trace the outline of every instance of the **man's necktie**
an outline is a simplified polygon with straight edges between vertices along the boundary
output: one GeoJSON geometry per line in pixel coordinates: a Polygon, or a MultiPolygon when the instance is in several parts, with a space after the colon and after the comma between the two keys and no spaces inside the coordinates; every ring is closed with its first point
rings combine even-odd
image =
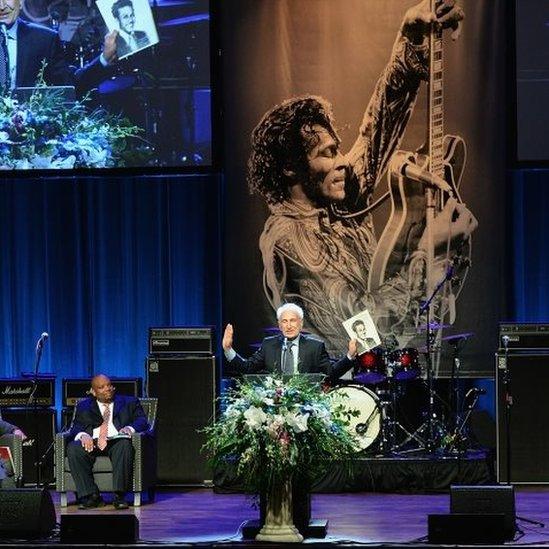
{"type": "MultiPolygon", "coordinates": [[[[7,34],[4,28],[0,28],[0,85],[1,91],[6,91],[9,87],[9,60],[7,48],[7,34]]],[[[4,25],[0,27],[6,27],[4,25]]]]}
{"type": "Polygon", "coordinates": [[[100,450],[104,450],[106,448],[107,444],[108,425],[110,416],[110,410],[109,406],[106,406],[103,415],[103,421],[100,427],[98,441],[97,445],[100,450]]]}
{"type": "Polygon", "coordinates": [[[130,41],[129,45],[131,50],[133,51],[137,49],[137,42],[135,36],[136,35],[132,32],[130,35],[130,41]]]}
{"type": "Polygon", "coordinates": [[[291,375],[294,374],[294,360],[292,350],[294,344],[292,341],[288,341],[285,353],[284,352],[283,374],[291,375]]]}

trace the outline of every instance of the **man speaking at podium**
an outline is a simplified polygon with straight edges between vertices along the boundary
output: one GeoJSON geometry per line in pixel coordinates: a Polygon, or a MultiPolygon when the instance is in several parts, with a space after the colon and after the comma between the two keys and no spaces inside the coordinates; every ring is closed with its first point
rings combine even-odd
{"type": "Polygon", "coordinates": [[[357,342],[353,338],[349,342],[347,355],[332,365],[324,344],[321,340],[314,336],[302,334],[304,312],[298,305],[291,303],[285,303],[277,309],[277,319],[281,334],[264,339],[259,349],[249,359],[244,359],[233,350],[233,340],[234,330],[231,324],[227,325],[223,336],[222,345],[227,362],[226,372],[230,375],[266,373],[277,373],[287,375],[302,373],[321,373],[326,375],[330,382],[334,382],[352,367],[357,353],[357,342]]]}
{"type": "Polygon", "coordinates": [[[0,0],[0,88],[4,90],[19,87],[32,87],[36,85],[36,80],[45,61],[44,78],[47,85],[74,85],[81,91],[91,88],[106,77],[106,67],[116,60],[116,31],[105,36],[102,54],[82,68],[76,71],[72,70],[66,58],[57,32],[47,27],[25,21],[19,17],[21,6],[21,0],[0,0]]]}

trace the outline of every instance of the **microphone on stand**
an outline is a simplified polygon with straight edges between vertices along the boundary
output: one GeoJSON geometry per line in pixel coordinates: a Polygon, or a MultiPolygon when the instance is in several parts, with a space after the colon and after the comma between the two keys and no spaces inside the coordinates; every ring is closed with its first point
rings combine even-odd
{"type": "Polygon", "coordinates": [[[468,398],[471,394],[476,395],[485,395],[486,393],[486,389],[475,387],[471,387],[467,393],[465,398],[468,398]]]}
{"type": "Polygon", "coordinates": [[[503,335],[501,339],[503,344],[503,346],[506,352],[508,350],[508,346],[509,342],[510,339],[508,335],[503,335]]]}
{"type": "Polygon", "coordinates": [[[453,196],[454,194],[452,187],[442,178],[424,169],[412,162],[407,157],[401,162],[396,164],[396,171],[408,178],[437,188],[448,193],[453,196]]]}
{"type": "Polygon", "coordinates": [[[49,338],[49,334],[47,332],[43,332],[37,342],[35,350],[37,354],[38,353],[43,349],[44,342],[49,338]]]}

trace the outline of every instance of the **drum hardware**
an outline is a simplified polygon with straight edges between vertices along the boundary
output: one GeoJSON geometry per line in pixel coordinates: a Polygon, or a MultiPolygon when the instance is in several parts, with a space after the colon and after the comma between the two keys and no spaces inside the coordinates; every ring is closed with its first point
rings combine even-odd
{"type": "Polygon", "coordinates": [[[466,427],[471,414],[477,403],[480,396],[486,393],[486,390],[475,387],[472,387],[466,394],[464,398],[464,403],[470,401],[466,408],[466,412],[462,417],[458,414],[456,414],[457,422],[454,431],[442,440],[442,449],[445,453],[456,454],[462,454],[470,447],[469,440],[469,435],[466,427]]]}
{"type": "MultiPolygon", "coordinates": [[[[461,417],[463,412],[461,404],[461,398],[459,385],[460,377],[460,368],[461,364],[460,353],[461,348],[467,339],[473,335],[472,333],[464,333],[444,337],[442,340],[445,341],[451,345],[453,349],[453,354],[451,376],[451,392],[450,405],[451,413],[453,413],[452,422],[453,433],[457,434],[460,429],[461,417]]],[[[461,429],[463,429],[464,425],[462,425],[461,429]]]]}
{"type": "Polygon", "coordinates": [[[387,408],[390,408],[390,412],[384,415],[385,423],[382,428],[387,434],[387,443],[383,449],[383,453],[390,454],[398,454],[400,449],[410,441],[414,440],[420,445],[424,446],[424,440],[418,434],[409,432],[396,418],[397,402],[397,397],[398,389],[395,382],[396,378],[391,377],[388,381],[390,400],[387,404],[387,408]],[[402,443],[397,444],[397,430],[407,437],[402,443]]]}
{"type": "Polygon", "coordinates": [[[442,289],[446,282],[451,280],[453,275],[454,268],[451,264],[447,269],[443,277],[433,289],[427,300],[423,302],[418,311],[419,315],[425,314],[426,318],[426,322],[421,328],[425,328],[425,339],[426,343],[425,347],[426,367],[428,391],[428,408],[426,421],[424,421],[412,435],[410,440],[407,439],[398,446],[401,448],[413,439],[420,442],[420,447],[409,451],[416,451],[425,450],[431,454],[439,447],[440,439],[448,435],[446,427],[438,418],[434,409],[434,405],[435,393],[433,379],[433,355],[434,351],[433,346],[437,334],[445,325],[431,322],[431,305],[438,292],[442,289]],[[425,432],[425,439],[421,436],[425,432]]]}

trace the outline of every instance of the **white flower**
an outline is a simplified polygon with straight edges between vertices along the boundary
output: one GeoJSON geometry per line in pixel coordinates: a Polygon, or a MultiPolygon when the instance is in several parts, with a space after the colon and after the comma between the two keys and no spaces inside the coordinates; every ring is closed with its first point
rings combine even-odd
{"type": "Polygon", "coordinates": [[[76,160],[76,157],[73,155],[69,155],[68,157],[64,158],[58,158],[53,160],[51,164],[50,168],[55,168],[66,169],[73,168],[76,160]]]}
{"type": "Polygon", "coordinates": [[[288,426],[292,428],[294,431],[298,433],[307,431],[308,427],[308,421],[309,415],[308,413],[304,414],[296,413],[288,413],[285,417],[286,422],[288,426]]]}
{"type": "Polygon", "coordinates": [[[37,155],[33,157],[32,156],[31,161],[32,167],[35,169],[46,169],[51,167],[52,163],[51,161],[52,157],[50,156],[43,156],[37,155]]]}
{"type": "Polygon", "coordinates": [[[266,422],[267,426],[266,428],[268,432],[271,436],[276,438],[278,432],[283,426],[285,422],[285,417],[279,414],[272,415],[268,414],[270,415],[266,415],[266,422]]]}
{"type": "Polygon", "coordinates": [[[9,136],[7,132],[1,131],[0,134],[0,142],[3,143],[8,142],[9,140],[9,136]]]}
{"type": "Polygon", "coordinates": [[[272,398],[268,398],[266,396],[263,400],[263,403],[268,406],[273,406],[274,404],[274,400],[272,398]]]}
{"type": "Polygon", "coordinates": [[[245,411],[243,415],[244,415],[246,424],[252,429],[258,429],[267,420],[267,416],[263,410],[254,406],[252,406],[245,411]]]}
{"type": "Polygon", "coordinates": [[[228,419],[233,419],[237,417],[241,414],[240,410],[235,405],[231,404],[226,409],[224,413],[224,416],[228,419]]]}

